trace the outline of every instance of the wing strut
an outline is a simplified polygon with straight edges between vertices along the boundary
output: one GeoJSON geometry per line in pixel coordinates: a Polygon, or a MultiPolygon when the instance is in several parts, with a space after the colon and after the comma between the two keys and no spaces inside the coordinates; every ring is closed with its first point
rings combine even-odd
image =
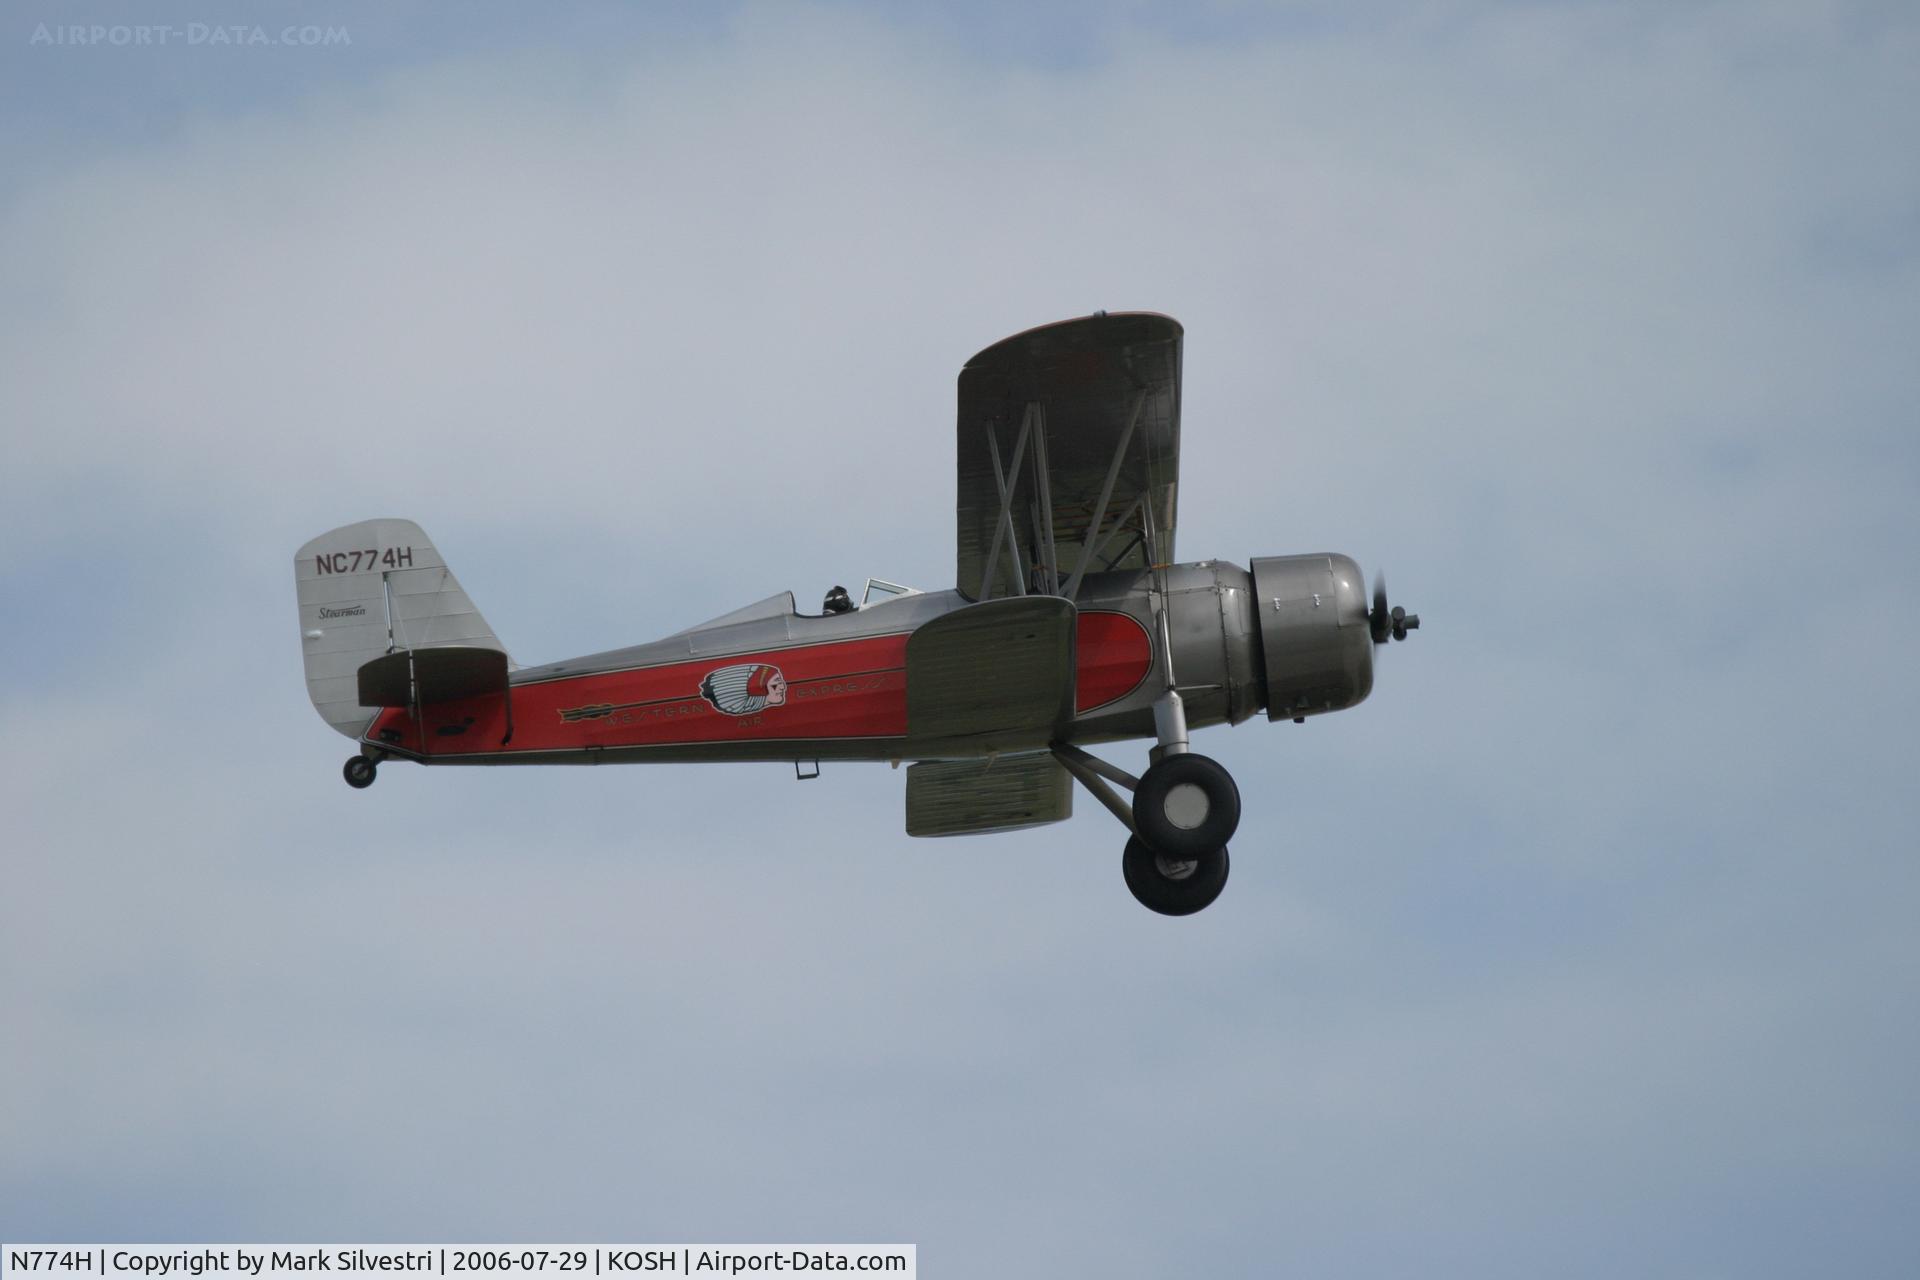
{"type": "MultiPolygon", "coordinates": [[[[997,560],[1002,540],[1006,541],[1011,563],[1013,593],[1063,595],[1060,558],[1056,539],[1051,467],[1048,453],[1045,404],[1032,400],[1026,406],[1011,456],[1011,467],[1003,465],[994,427],[990,424],[986,428],[988,452],[1000,505],[980,587],[980,599],[986,599],[998,570],[997,560]],[[1029,456],[1034,493],[1028,507],[1033,556],[1031,562],[1024,556],[1012,508],[1029,456]],[[1030,563],[1039,570],[1039,582],[1029,584],[1026,571],[1030,563]]],[[[1108,476],[1102,514],[1125,452],[1126,442],[1124,438],[1108,476]]],[[[1144,399],[1144,394],[1136,400],[1135,415],[1144,399]]],[[[1088,557],[1082,554],[1081,569],[1083,573],[1088,557]]]]}
{"type": "Polygon", "coordinates": [[[1051,475],[1046,446],[1046,418],[1044,405],[1036,401],[1032,406],[1036,428],[1033,437],[1035,477],[1037,490],[1036,511],[1038,541],[1035,554],[1044,556],[1047,594],[1060,595],[1058,555],[1054,539],[1054,522],[1051,489],[1051,475]]]}
{"type": "Polygon", "coordinates": [[[1028,438],[1038,410],[1037,404],[1029,403],[1012,454],[1011,476],[1003,471],[996,438],[997,432],[991,423],[987,424],[987,442],[1000,504],[999,514],[985,559],[979,599],[986,600],[996,572],[996,560],[1003,534],[1009,545],[1009,554],[1013,561],[1012,583],[1015,595],[1026,595],[1024,575],[1011,511],[1013,490],[1017,486],[1028,438]]]}
{"type": "Polygon", "coordinates": [[[1101,557],[1108,569],[1131,553],[1134,547],[1144,543],[1144,517],[1139,528],[1132,527],[1132,521],[1145,507],[1147,500],[1143,494],[1123,514],[1102,544],[1101,557]],[[1105,548],[1111,546],[1123,532],[1131,532],[1132,538],[1117,554],[1111,556],[1105,555],[1105,548]]]}
{"type": "Polygon", "coordinates": [[[1075,567],[1064,583],[1057,541],[1044,405],[1038,401],[1028,403],[1007,465],[999,449],[996,430],[989,424],[985,432],[999,505],[980,587],[980,599],[989,598],[991,586],[999,571],[997,561],[1003,539],[1008,549],[1013,593],[1024,596],[1030,589],[1074,600],[1087,572],[1140,514],[1145,518],[1135,540],[1145,543],[1151,565],[1161,560],[1147,493],[1134,500],[1111,526],[1107,526],[1114,491],[1149,393],[1144,388],[1135,394],[1127,423],[1115,447],[1075,567]],[[1033,559],[1042,581],[1030,584],[1023,572],[1028,563],[1013,514],[1013,503],[1030,456],[1034,495],[1029,505],[1033,559]]]}
{"type": "Polygon", "coordinates": [[[1186,754],[1189,750],[1189,738],[1183,700],[1177,688],[1172,659],[1166,572],[1169,566],[1162,558],[1151,502],[1145,506],[1145,528],[1148,550],[1151,602],[1158,619],[1164,671],[1165,689],[1152,705],[1158,745],[1149,753],[1155,762],[1167,755],[1186,754]]]}
{"type": "MultiPolygon", "coordinates": [[[[1146,389],[1136,393],[1127,424],[1120,438],[1105,478],[1093,517],[1088,527],[1078,564],[1068,582],[1064,593],[1069,600],[1076,600],[1080,583],[1097,549],[1103,541],[1100,535],[1111,501],[1113,491],[1132,436],[1146,401],[1146,389]]],[[[1130,509],[1115,528],[1122,527],[1131,514],[1130,509]]]]}

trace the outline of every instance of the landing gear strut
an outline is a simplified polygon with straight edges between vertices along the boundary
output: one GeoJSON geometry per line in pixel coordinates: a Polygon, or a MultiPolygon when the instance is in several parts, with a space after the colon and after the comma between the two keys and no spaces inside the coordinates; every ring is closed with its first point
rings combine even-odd
{"type": "Polygon", "coordinates": [[[377,767],[374,761],[365,755],[357,755],[348,759],[343,766],[343,775],[348,785],[356,789],[363,789],[372,785],[377,775],[377,767]]]}

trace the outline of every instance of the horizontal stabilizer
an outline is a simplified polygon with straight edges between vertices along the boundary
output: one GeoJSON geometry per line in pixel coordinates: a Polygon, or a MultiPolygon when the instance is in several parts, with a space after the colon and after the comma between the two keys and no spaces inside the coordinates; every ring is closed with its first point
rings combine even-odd
{"type": "Polygon", "coordinates": [[[504,694],[508,688],[508,656],[501,650],[475,647],[440,647],[391,653],[366,663],[358,669],[358,694],[361,707],[386,707],[425,706],[490,694],[504,694]]]}
{"type": "Polygon", "coordinates": [[[915,764],[907,769],[906,828],[908,836],[932,837],[1005,831],[1057,822],[1072,817],[1072,786],[1070,776],[1045,752],[984,760],[933,761],[915,764]]]}
{"type": "Polygon", "coordinates": [[[906,648],[908,735],[928,753],[983,754],[992,751],[1044,748],[1074,718],[1076,609],[1070,602],[1056,596],[1025,596],[970,605],[932,620],[912,633],[906,648]]]}

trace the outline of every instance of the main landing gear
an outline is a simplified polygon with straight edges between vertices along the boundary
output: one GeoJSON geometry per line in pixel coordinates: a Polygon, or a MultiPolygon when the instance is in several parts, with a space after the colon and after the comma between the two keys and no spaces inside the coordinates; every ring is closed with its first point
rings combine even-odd
{"type": "Polygon", "coordinates": [[[1241,809],[1239,793],[1229,773],[1215,761],[1187,750],[1184,712],[1177,693],[1168,692],[1154,706],[1161,744],[1152,751],[1153,763],[1139,779],[1078,748],[1060,743],[1053,748],[1054,757],[1132,832],[1123,853],[1122,870],[1128,888],[1142,905],[1165,916],[1191,915],[1211,904],[1225,887],[1230,867],[1227,844],[1237,828],[1241,809]],[[1107,785],[1110,780],[1134,792],[1130,806],[1107,785]]]}
{"type": "Polygon", "coordinates": [[[356,789],[363,789],[372,785],[377,777],[377,766],[374,760],[364,755],[355,755],[345,762],[342,772],[347,784],[356,789]]]}

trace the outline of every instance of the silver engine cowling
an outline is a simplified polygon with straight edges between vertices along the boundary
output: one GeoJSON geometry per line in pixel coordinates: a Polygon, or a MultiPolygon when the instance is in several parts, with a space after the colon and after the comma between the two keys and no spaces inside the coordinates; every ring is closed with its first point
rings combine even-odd
{"type": "Polygon", "coordinates": [[[1367,697],[1373,685],[1373,641],[1363,575],[1355,560],[1341,554],[1314,554],[1252,559],[1250,566],[1269,720],[1294,719],[1352,707],[1367,697]]]}

